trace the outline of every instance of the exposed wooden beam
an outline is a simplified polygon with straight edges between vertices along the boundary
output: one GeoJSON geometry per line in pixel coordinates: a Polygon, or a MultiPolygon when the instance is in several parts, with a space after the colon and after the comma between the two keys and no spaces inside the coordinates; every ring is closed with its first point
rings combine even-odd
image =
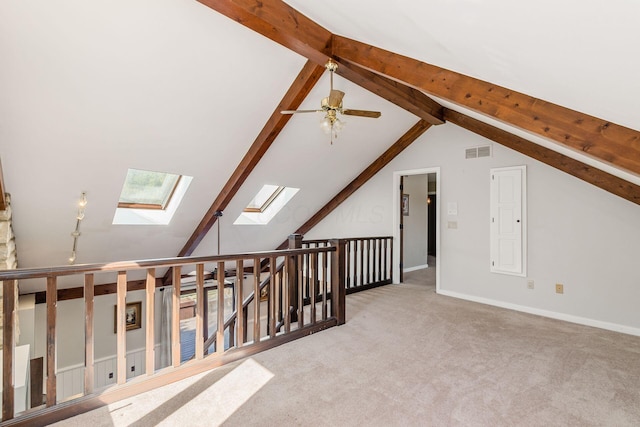
{"type": "Polygon", "coordinates": [[[307,58],[312,60],[322,66],[330,56],[332,34],[327,30],[294,9],[282,1],[278,0],[199,0],[199,2],[222,14],[307,58]]]}
{"type": "Polygon", "coordinates": [[[573,149],[581,151],[593,157],[640,175],[640,132],[496,85],[451,71],[350,39],[335,35],[332,43],[334,56],[342,60],[346,60],[388,77],[402,82],[433,95],[492,117],[521,129],[531,132],[573,149]]]}
{"type": "Polygon", "coordinates": [[[343,77],[377,95],[406,110],[425,120],[433,125],[443,124],[445,122],[443,116],[443,107],[422,92],[413,88],[370,71],[346,61],[337,61],[339,66],[336,72],[343,77]]]}
{"type": "MultiPolygon", "coordinates": [[[[203,218],[200,223],[178,255],[182,257],[191,255],[197,246],[211,228],[217,219],[215,212],[224,210],[241,186],[287,123],[291,119],[291,115],[281,115],[281,110],[296,110],[318,81],[325,70],[323,66],[308,61],[304,66],[285,95],[276,108],[258,136],[245,155],[203,218]]],[[[165,278],[170,277],[168,272],[165,278]]]]}
{"type": "Polygon", "coordinates": [[[640,204],[640,186],[624,180],[594,167],[547,148],[463,114],[446,108],[444,112],[446,120],[493,141],[576,177],[609,192],[617,195],[636,204],[640,204]]]}
{"type": "MultiPolygon", "coordinates": [[[[420,120],[362,172],[308,220],[293,233],[296,234],[305,234],[315,226],[357,190],[361,187],[378,172],[412,143],[432,126],[432,125],[425,120],[420,120]]],[[[280,250],[288,247],[288,239],[276,248],[280,250]]]]}

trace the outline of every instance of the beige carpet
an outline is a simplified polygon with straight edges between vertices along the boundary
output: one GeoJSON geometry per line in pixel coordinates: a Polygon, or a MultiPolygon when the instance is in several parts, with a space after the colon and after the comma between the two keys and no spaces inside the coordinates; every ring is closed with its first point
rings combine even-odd
{"type": "Polygon", "coordinates": [[[318,333],[213,371],[74,418],[58,424],[68,426],[192,426],[197,425],[254,426],[450,426],[640,426],[640,338],[567,323],[436,295],[433,286],[433,269],[406,274],[404,285],[392,285],[347,296],[347,324],[318,333]]]}

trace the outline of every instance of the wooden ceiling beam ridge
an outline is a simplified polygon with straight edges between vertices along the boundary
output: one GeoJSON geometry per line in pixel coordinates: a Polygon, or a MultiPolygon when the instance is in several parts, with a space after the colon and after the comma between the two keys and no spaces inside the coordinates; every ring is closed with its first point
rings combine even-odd
{"type": "Polygon", "coordinates": [[[447,121],[523,154],[557,169],[570,174],[582,180],[634,203],[640,204],[640,186],[627,181],[567,156],[485,123],[458,112],[445,108],[444,114],[447,121]]]}
{"type": "Polygon", "coordinates": [[[640,132],[502,87],[429,64],[373,46],[343,37],[334,35],[332,43],[332,51],[335,56],[418,89],[430,94],[489,116],[508,124],[546,138],[569,148],[577,150],[622,169],[640,175],[640,132]]]}
{"type": "Polygon", "coordinates": [[[339,66],[336,72],[343,77],[371,92],[406,110],[427,121],[433,125],[438,125],[446,123],[443,117],[443,107],[422,92],[411,87],[372,72],[347,61],[337,59],[339,66]]]}
{"type": "Polygon", "coordinates": [[[250,29],[251,29],[322,66],[330,56],[331,48],[332,33],[300,13],[289,5],[280,0],[197,0],[201,3],[250,29]]]}
{"type": "MultiPolygon", "coordinates": [[[[243,158],[208,210],[199,224],[177,256],[183,257],[191,255],[197,246],[211,228],[217,219],[215,212],[224,210],[276,138],[290,119],[291,115],[282,115],[280,110],[297,109],[318,81],[326,69],[308,60],[302,69],[243,158]]],[[[170,269],[165,276],[165,284],[171,278],[170,269]]]]}
{"type": "MultiPolygon", "coordinates": [[[[382,154],[326,204],[320,209],[308,220],[293,233],[305,235],[309,231],[321,221],[381,170],[432,126],[430,123],[425,120],[421,119],[404,134],[382,154]]],[[[277,251],[288,247],[288,240],[287,240],[277,247],[277,251]]]]}

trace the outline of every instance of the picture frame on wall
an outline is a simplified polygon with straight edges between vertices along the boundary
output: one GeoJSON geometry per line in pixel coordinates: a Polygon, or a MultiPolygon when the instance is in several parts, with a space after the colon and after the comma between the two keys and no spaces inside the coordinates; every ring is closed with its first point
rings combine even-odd
{"type": "Polygon", "coordinates": [[[403,194],[402,197],[402,215],[405,216],[409,216],[409,194],[403,194]]]}
{"type": "MultiPolygon", "coordinates": [[[[127,303],[125,309],[125,330],[127,331],[141,328],[142,322],[142,305],[141,300],[137,302],[127,303]]],[[[114,307],[114,333],[117,333],[117,304],[114,307]]]]}

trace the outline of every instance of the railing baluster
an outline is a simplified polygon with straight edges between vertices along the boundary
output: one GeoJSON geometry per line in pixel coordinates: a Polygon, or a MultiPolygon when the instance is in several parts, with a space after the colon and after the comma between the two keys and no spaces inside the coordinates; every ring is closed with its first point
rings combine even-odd
{"type": "Polygon", "coordinates": [[[117,279],[117,296],[116,319],[117,342],[116,346],[117,354],[117,384],[122,384],[126,383],[127,364],[126,363],[126,311],[127,275],[126,271],[119,271],[117,279]]]}
{"type": "Polygon", "coordinates": [[[172,299],[172,313],[171,320],[172,318],[171,331],[171,345],[172,363],[173,367],[179,367],[181,362],[181,349],[180,326],[180,304],[181,282],[181,266],[174,266],[173,269],[172,282],[173,286],[172,299]]]}
{"type": "MultiPolygon", "coordinates": [[[[50,407],[55,405],[57,400],[56,389],[56,321],[57,297],[57,282],[56,277],[47,277],[47,291],[46,295],[47,313],[47,347],[46,351],[47,355],[47,385],[46,406],[50,407]]],[[[10,358],[14,358],[13,353],[10,358]]]]}
{"type": "Polygon", "coordinates": [[[310,297],[310,306],[311,312],[310,317],[312,325],[316,323],[316,299],[317,291],[316,287],[317,279],[317,266],[318,268],[317,259],[317,253],[312,253],[310,258],[311,262],[310,297]]]}
{"type": "Polygon", "coordinates": [[[272,338],[276,336],[276,312],[275,289],[276,285],[275,280],[275,276],[277,268],[276,262],[276,258],[272,256],[270,259],[270,278],[269,282],[268,303],[268,332],[270,337],[272,338]]]}
{"type": "Polygon", "coordinates": [[[371,239],[366,239],[366,245],[367,249],[366,256],[367,272],[365,280],[366,280],[366,284],[368,284],[372,283],[372,278],[371,278],[373,267],[374,267],[371,261],[372,249],[371,239]]]}
{"type": "Polygon", "coordinates": [[[241,315],[243,312],[243,294],[244,264],[242,258],[236,262],[236,273],[235,296],[236,298],[235,303],[236,311],[237,333],[237,339],[236,346],[239,348],[243,346],[246,334],[245,331],[245,320],[243,315],[241,315]]]}
{"type": "Polygon", "coordinates": [[[387,268],[388,256],[388,239],[385,238],[383,241],[383,248],[384,246],[382,259],[383,259],[382,263],[383,267],[383,280],[387,280],[388,278],[387,268]]]}
{"type": "MultiPolygon", "coordinates": [[[[203,322],[202,333],[203,339],[206,343],[209,339],[209,326],[208,328],[209,322],[209,290],[205,289],[204,288],[203,309],[202,307],[203,313],[203,322]]],[[[202,348],[205,355],[209,354],[208,352],[208,348],[202,348]]]]}
{"type": "Polygon", "coordinates": [[[382,281],[381,277],[382,263],[381,264],[382,256],[382,243],[381,239],[377,238],[379,239],[375,239],[376,251],[376,257],[373,259],[377,259],[377,267],[375,279],[377,281],[382,281]]]}
{"type": "Polygon", "coordinates": [[[5,280],[3,283],[3,324],[3,377],[2,382],[3,386],[2,399],[2,420],[6,421],[14,418],[14,377],[13,373],[14,365],[14,358],[15,338],[14,334],[15,324],[15,298],[16,280],[5,280]]]}
{"type": "Polygon", "coordinates": [[[216,347],[216,354],[220,355],[224,353],[224,302],[225,262],[218,262],[217,267],[217,276],[216,274],[218,295],[217,308],[217,324],[216,347]]]}
{"type": "Polygon", "coordinates": [[[305,259],[307,255],[298,255],[298,278],[296,284],[298,291],[298,327],[299,329],[303,328],[304,324],[304,285],[305,281],[304,274],[304,265],[306,265],[305,259]]]}
{"type": "Polygon", "coordinates": [[[254,258],[254,296],[253,300],[254,306],[253,339],[254,344],[260,342],[260,314],[261,296],[261,292],[259,286],[261,282],[261,273],[260,269],[261,263],[259,258],[254,258]]]}
{"type": "Polygon", "coordinates": [[[393,238],[388,238],[390,239],[387,239],[388,250],[387,254],[388,264],[387,275],[389,280],[393,280],[393,238]]]}
{"type": "Polygon", "coordinates": [[[196,360],[200,360],[204,358],[204,341],[209,338],[204,336],[204,302],[205,298],[204,285],[204,264],[198,263],[196,266],[196,317],[195,321],[196,325],[195,338],[195,356],[196,360]]]}
{"type": "Polygon", "coordinates": [[[351,266],[351,258],[350,241],[347,241],[346,244],[345,277],[345,284],[346,288],[352,287],[351,286],[351,276],[350,272],[351,266]]]}
{"type": "Polygon", "coordinates": [[[327,282],[328,262],[328,254],[329,253],[325,252],[319,255],[322,257],[322,320],[327,320],[327,286],[328,280],[327,282]]]}
{"type": "Polygon", "coordinates": [[[280,323],[283,319],[282,300],[282,293],[283,279],[282,281],[283,276],[281,272],[277,272],[275,275],[275,317],[276,325],[280,323]]]}
{"type": "Polygon", "coordinates": [[[289,290],[290,281],[289,276],[295,273],[291,271],[291,265],[287,261],[289,257],[285,259],[283,274],[283,292],[284,322],[285,333],[290,333],[290,324],[291,320],[290,311],[290,288],[289,290]]]}
{"type": "Polygon", "coordinates": [[[360,286],[364,285],[365,284],[364,279],[365,275],[364,254],[364,240],[362,239],[358,239],[360,244],[360,286]]]}
{"type": "Polygon", "coordinates": [[[303,278],[304,276],[304,287],[303,294],[305,299],[310,297],[309,285],[310,283],[310,258],[307,253],[307,256],[305,256],[304,271],[303,278]]]}
{"type": "Polygon", "coordinates": [[[84,394],[87,395],[93,393],[94,387],[94,275],[88,272],[84,277],[85,320],[85,358],[84,381],[84,394]]]}
{"type": "Polygon", "coordinates": [[[155,268],[147,268],[145,292],[146,298],[146,328],[145,363],[146,375],[153,375],[155,371],[155,293],[156,289],[155,268]]]}

